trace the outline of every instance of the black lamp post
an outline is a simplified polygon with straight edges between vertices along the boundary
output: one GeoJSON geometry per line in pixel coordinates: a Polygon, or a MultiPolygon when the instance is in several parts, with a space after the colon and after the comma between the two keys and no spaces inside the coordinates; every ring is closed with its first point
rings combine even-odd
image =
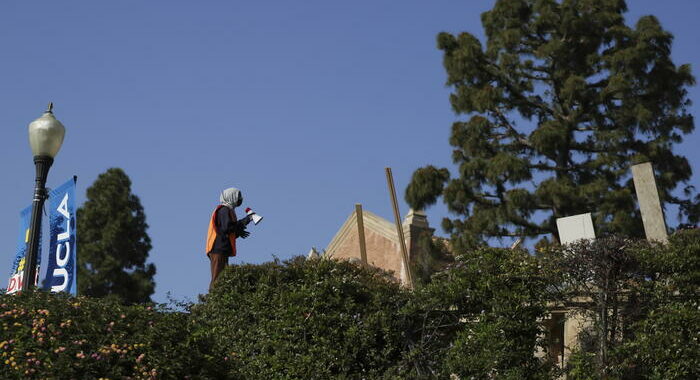
{"type": "Polygon", "coordinates": [[[36,263],[39,254],[38,250],[40,242],[41,221],[44,201],[47,197],[45,185],[49,170],[57,153],[60,149],[65,135],[65,128],[52,114],[53,104],[49,103],[47,111],[40,117],[29,124],[28,128],[30,144],[34,159],[36,174],[31,220],[28,252],[25,258],[24,272],[22,283],[22,290],[28,290],[34,287],[36,276],[36,263]]]}

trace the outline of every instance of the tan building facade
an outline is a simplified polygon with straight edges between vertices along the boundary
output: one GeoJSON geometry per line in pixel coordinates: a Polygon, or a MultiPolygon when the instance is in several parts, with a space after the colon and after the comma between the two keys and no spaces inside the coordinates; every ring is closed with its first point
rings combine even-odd
{"type": "MultiPolygon", "coordinates": [[[[403,263],[401,249],[395,224],[369,211],[362,211],[367,257],[367,264],[393,273],[395,277],[403,284],[407,285],[407,270],[403,263]]],[[[354,210],[342,225],[325,250],[325,256],[329,258],[352,260],[361,260],[360,244],[357,218],[357,214],[354,210]]],[[[423,253],[418,243],[418,237],[425,232],[432,234],[434,230],[429,227],[427,217],[423,212],[411,210],[402,222],[403,233],[408,252],[409,265],[423,253]]]]}
{"type": "MultiPolygon", "coordinates": [[[[576,310],[557,307],[552,306],[548,317],[542,321],[544,326],[548,333],[547,355],[558,366],[563,369],[568,361],[571,354],[580,348],[579,334],[584,330],[591,327],[591,322],[586,317],[576,310]]],[[[546,354],[542,351],[538,351],[535,356],[542,357],[546,354]]]]}

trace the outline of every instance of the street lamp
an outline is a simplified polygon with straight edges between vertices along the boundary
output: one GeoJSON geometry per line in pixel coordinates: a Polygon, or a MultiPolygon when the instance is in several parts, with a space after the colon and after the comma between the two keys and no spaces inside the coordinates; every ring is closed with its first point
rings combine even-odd
{"type": "Polygon", "coordinates": [[[65,127],[52,115],[53,103],[49,103],[47,111],[40,117],[29,124],[28,128],[30,144],[34,159],[36,174],[31,221],[30,227],[29,246],[25,260],[22,290],[29,290],[34,286],[36,275],[36,265],[38,254],[43,206],[44,202],[47,197],[45,185],[49,170],[57,153],[60,149],[65,135],[65,127]]]}

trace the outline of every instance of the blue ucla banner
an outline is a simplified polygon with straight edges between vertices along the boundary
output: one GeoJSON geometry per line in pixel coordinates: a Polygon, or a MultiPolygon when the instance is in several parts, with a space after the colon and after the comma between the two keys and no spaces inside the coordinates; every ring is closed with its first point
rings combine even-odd
{"type": "Polygon", "coordinates": [[[50,211],[49,224],[50,228],[48,261],[46,277],[43,283],[43,288],[52,292],[68,292],[76,296],[77,290],[77,281],[76,274],[77,270],[76,255],[76,222],[75,191],[76,177],[70,180],[52,191],[49,196],[49,203],[50,211]]]}
{"type": "MultiPolygon", "coordinates": [[[[31,205],[20,212],[20,222],[17,245],[15,258],[14,258],[9,281],[6,293],[11,294],[21,290],[23,277],[25,266],[25,257],[28,250],[30,230],[30,224],[32,209],[31,205]]],[[[40,255],[37,259],[37,266],[39,265],[40,255]]],[[[39,270],[36,271],[38,277],[39,270]]],[[[39,253],[40,251],[41,245],[39,248],[39,253]]]]}

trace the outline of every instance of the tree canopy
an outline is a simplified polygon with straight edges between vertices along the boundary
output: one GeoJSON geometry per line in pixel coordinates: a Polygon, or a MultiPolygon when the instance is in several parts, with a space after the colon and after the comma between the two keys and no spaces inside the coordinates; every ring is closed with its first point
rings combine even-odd
{"type": "Polygon", "coordinates": [[[672,35],[663,28],[654,16],[642,16],[633,27],[625,23],[626,2],[622,0],[498,0],[492,10],[481,15],[486,37],[485,45],[471,33],[440,33],[437,38],[438,48],[443,51],[452,108],[461,118],[453,124],[449,142],[454,148],[452,156],[458,175],[451,178],[449,170],[428,166],[417,170],[406,192],[406,200],[413,208],[424,208],[443,198],[449,210],[459,217],[443,220],[443,227],[452,234],[454,244],[458,249],[481,244],[489,238],[518,237],[534,238],[546,234],[557,236],[556,218],[590,212],[599,233],[620,233],[630,236],[643,236],[642,222],[636,204],[630,170],[632,164],[650,161],[656,170],[658,189],[663,205],[677,204],[681,221],[698,222],[699,199],[688,184],[692,171],[688,159],[673,152],[673,147],[694,130],[693,116],[688,113],[687,87],[695,83],[689,65],[676,65],[671,58],[672,35]]]}
{"type": "Polygon", "coordinates": [[[87,200],[77,211],[78,224],[77,233],[79,250],[78,261],[79,274],[78,289],[80,294],[96,297],[114,296],[127,304],[149,302],[155,288],[154,277],[156,269],[154,264],[145,264],[152,244],[147,232],[146,215],[138,197],[131,192],[131,181],[124,171],[118,168],[110,168],[104,173],[100,174],[94,183],[87,190],[87,200]]]}

